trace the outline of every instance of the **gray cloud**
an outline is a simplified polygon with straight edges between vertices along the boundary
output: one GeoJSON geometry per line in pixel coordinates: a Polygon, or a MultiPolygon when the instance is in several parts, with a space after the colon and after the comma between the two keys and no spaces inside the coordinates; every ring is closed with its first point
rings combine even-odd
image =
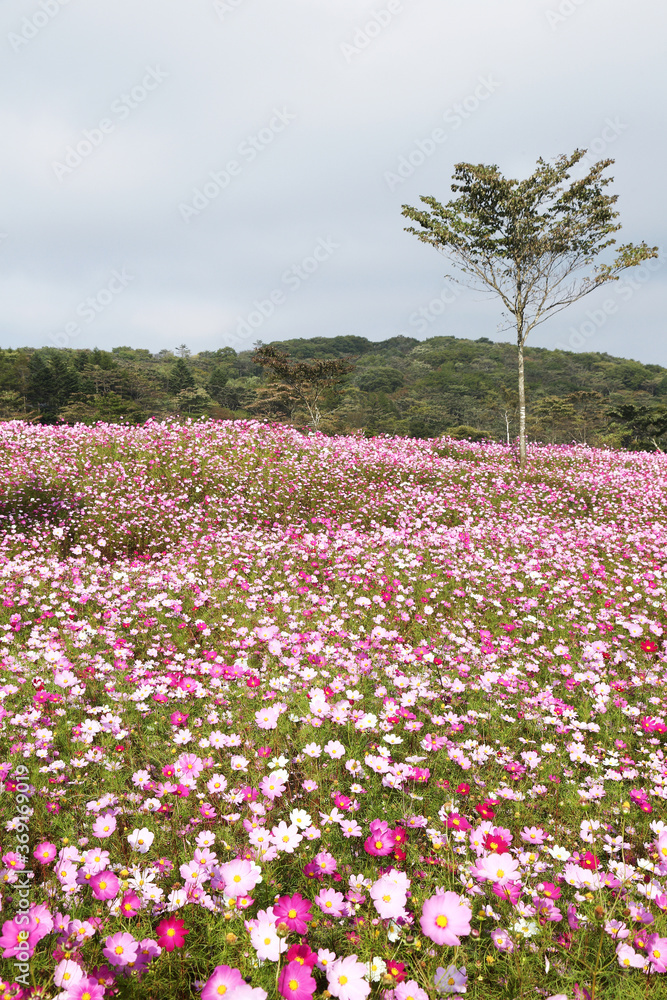
{"type": "MultiPolygon", "coordinates": [[[[131,345],[158,350],[185,341],[195,351],[230,343],[239,348],[261,339],[351,333],[379,339],[397,334],[510,337],[498,332],[499,307],[468,290],[448,301],[444,259],[403,232],[401,205],[428,193],[446,201],[453,165],[460,160],[494,162],[514,177],[531,171],[538,156],[551,157],[579,146],[616,159],[614,171],[624,239],[666,245],[661,168],[665,132],[661,51],[667,16],[658,5],[640,1],[630,14],[623,0],[331,0],[149,0],[133,5],[126,0],[5,0],[0,17],[2,126],[6,149],[0,225],[1,345],[42,345],[68,335],[70,347],[131,345]],[[334,240],[338,248],[295,288],[285,285],[284,273],[311,256],[319,240],[334,240]],[[286,296],[244,341],[237,331],[276,289],[286,296]],[[133,278],[89,319],[85,299],[98,297],[123,270],[133,278]],[[185,221],[183,204],[195,209],[185,221]]],[[[662,316],[667,268],[659,268],[575,347],[570,339],[605,302],[601,291],[543,326],[530,340],[537,346],[601,350],[667,365],[662,316]]]]}

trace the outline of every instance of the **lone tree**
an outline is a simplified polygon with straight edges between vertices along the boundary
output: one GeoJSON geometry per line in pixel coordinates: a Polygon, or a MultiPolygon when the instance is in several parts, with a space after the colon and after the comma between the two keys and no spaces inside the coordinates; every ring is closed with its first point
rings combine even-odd
{"type": "Polygon", "coordinates": [[[308,414],[310,424],[313,430],[318,430],[321,418],[319,403],[326,390],[336,389],[345,376],[354,370],[354,364],[344,359],[318,359],[307,362],[294,361],[285,353],[270,345],[258,345],[251,359],[255,364],[269,369],[273,373],[276,392],[276,401],[282,408],[290,406],[290,400],[297,401],[303,406],[308,414]]]}
{"type": "Polygon", "coordinates": [[[421,210],[404,205],[401,213],[422,227],[405,229],[440,250],[465,277],[447,276],[453,280],[500,296],[507,322],[503,329],[516,329],[518,353],[519,433],[521,467],[526,464],[526,416],[523,348],[531,331],[545,320],[606,283],[618,280],[618,273],[659,255],[657,247],[628,244],[619,245],[612,263],[594,265],[599,254],[617,241],[611,235],[621,228],[614,206],[618,196],[604,193],[612,178],[602,174],[614,162],[611,158],[595,163],[584,177],[568,184],[571,170],[587,152],[577,149],[570,155],[561,155],[551,164],[539,158],[535,172],[523,181],[503,177],[495,165],[456,163],[451,189],[458,196],[443,206],[431,196],[420,199],[430,210],[421,210]]]}

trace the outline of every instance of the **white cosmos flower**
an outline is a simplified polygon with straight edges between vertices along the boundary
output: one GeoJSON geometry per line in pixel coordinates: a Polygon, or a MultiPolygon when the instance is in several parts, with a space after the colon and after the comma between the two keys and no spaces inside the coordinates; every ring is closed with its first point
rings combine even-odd
{"type": "Polygon", "coordinates": [[[289,817],[291,823],[295,825],[301,830],[308,828],[312,823],[312,817],[304,810],[295,809],[290,812],[289,817]]]}
{"type": "Polygon", "coordinates": [[[132,848],[140,853],[147,853],[153,842],[155,834],[146,828],[134,829],[127,837],[128,842],[132,848]]]}
{"type": "Polygon", "coordinates": [[[381,979],[387,968],[386,963],[381,957],[375,956],[370,963],[365,964],[368,972],[368,977],[371,982],[379,982],[381,979]]]}

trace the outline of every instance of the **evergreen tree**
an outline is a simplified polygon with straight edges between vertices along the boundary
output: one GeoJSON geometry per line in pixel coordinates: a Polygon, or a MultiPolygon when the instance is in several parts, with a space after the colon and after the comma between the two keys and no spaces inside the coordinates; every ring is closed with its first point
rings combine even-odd
{"type": "Polygon", "coordinates": [[[37,351],[31,357],[29,363],[29,379],[27,395],[28,400],[39,410],[43,420],[49,422],[54,421],[57,415],[56,389],[54,376],[51,367],[37,351]]]}
{"type": "Polygon", "coordinates": [[[212,398],[219,402],[222,392],[230,377],[228,370],[223,365],[217,365],[213,370],[209,378],[207,389],[212,398]]]}
{"type": "Polygon", "coordinates": [[[195,380],[186,361],[180,356],[173,364],[168,380],[168,384],[169,392],[173,395],[178,395],[181,391],[195,386],[195,380]]]}
{"type": "Polygon", "coordinates": [[[50,366],[53,378],[54,393],[57,410],[66,405],[74,393],[78,392],[80,388],[80,382],[78,374],[68,363],[62,353],[58,352],[53,355],[50,361],[50,366]]]}

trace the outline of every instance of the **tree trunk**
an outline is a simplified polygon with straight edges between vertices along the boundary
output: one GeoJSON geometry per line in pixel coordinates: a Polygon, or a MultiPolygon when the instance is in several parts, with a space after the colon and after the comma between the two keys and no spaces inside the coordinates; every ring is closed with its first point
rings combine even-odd
{"type": "Polygon", "coordinates": [[[519,434],[520,456],[520,465],[523,470],[526,464],[526,418],[525,395],[524,368],[523,341],[519,335],[518,342],[518,383],[519,405],[519,434]]]}
{"type": "Polygon", "coordinates": [[[506,442],[509,449],[510,443],[510,436],[509,421],[507,412],[505,410],[504,415],[506,426],[506,442]]]}

